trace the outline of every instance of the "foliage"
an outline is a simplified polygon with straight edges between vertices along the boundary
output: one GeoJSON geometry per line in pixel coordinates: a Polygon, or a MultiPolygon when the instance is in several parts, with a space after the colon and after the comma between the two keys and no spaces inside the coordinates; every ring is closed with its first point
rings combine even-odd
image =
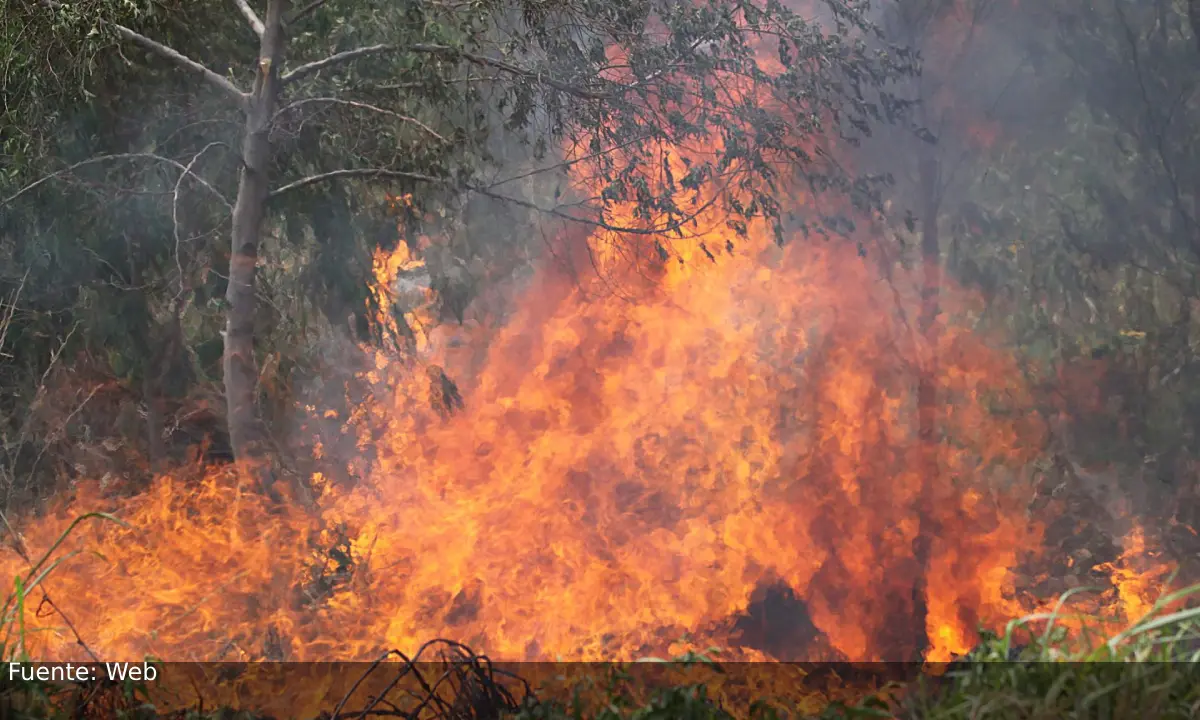
{"type": "MultiPolygon", "coordinates": [[[[301,378],[327,372],[314,361],[347,330],[359,341],[380,341],[375,295],[367,291],[374,252],[404,242],[425,248],[443,319],[461,321],[481,282],[502,282],[537,252],[530,213],[574,224],[608,227],[640,254],[667,256],[670,239],[684,240],[697,213],[716,204],[732,212],[731,227],[741,233],[752,218],[765,217],[785,239],[780,197],[796,175],[814,190],[847,193],[860,209],[878,206],[883,177],[851,175],[819,146],[826,136],[854,142],[903,114],[905,103],[886,89],[893,79],[915,70],[914,59],[901,48],[884,49],[862,6],[840,0],[823,2],[823,21],[809,20],[781,3],[717,0],[691,5],[602,1],[386,3],[324,2],[289,23],[287,90],[272,125],[274,191],[259,292],[258,349],[265,370],[260,403],[276,425],[293,412],[301,378]],[[351,48],[379,48],[344,61],[335,58],[351,48]]],[[[12,388],[2,409],[8,495],[32,482],[48,446],[30,441],[28,428],[49,377],[47,358],[83,359],[100,385],[114,381],[138,403],[107,443],[131,444],[155,464],[192,434],[180,419],[212,414],[219,366],[228,256],[228,220],[238,168],[239,114],[213,88],[168,63],[145,42],[125,41],[138,32],[239,83],[259,71],[252,33],[230,4],[61,3],[49,0],[21,5],[4,26],[5,95],[24,100],[1,120],[7,153],[16,159],[0,182],[0,295],[13,301],[2,387],[12,388]]],[[[81,418],[47,435],[89,444],[97,427],[81,418]]]]}
{"type": "Polygon", "coordinates": [[[967,661],[952,669],[942,681],[911,695],[900,717],[943,718],[968,716],[983,718],[1118,718],[1122,717],[1175,718],[1192,717],[1200,695],[1200,680],[1196,641],[1200,608],[1180,608],[1179,603],[1195,598],[1199,585],[1160,597],[1151,614],[1108,638],[1094,631],[1103,624],[1096,618],[1068,618],[1057,611],[1011,621],[1003,635],[989,635],[967,661]],[[1070,619],[1093,629],[1083,643],[1074,642],[1061,623],[1070,619]],[[1034,633],[1027,645],[1018,648],[1014,639],[1022,629],[1034,633]]]}

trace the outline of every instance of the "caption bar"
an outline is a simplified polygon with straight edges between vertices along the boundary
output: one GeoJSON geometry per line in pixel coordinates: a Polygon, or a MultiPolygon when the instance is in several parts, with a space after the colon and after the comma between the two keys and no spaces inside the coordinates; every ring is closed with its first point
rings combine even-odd
{"type": "Polygon", "coordinates": [[[145,682],[157,680],[159,671],[155,666],[149,663],[32,663],[8,662],[7,677],[8,681],[43,682],[87,682],[99,680],[145,682]]]}

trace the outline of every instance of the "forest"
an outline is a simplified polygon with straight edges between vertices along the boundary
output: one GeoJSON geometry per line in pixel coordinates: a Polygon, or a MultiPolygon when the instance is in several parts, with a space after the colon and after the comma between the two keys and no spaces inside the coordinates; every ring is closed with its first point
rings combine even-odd
{"type": "Polygon", "coordinates": [[[1200,699],[1200,280],[1200,0],[0,0],[0,583],[0,656],[6,662],[165,663],[162,683],[0,684],[0,717],[295,718],[1194,717],[1200,699]]]}

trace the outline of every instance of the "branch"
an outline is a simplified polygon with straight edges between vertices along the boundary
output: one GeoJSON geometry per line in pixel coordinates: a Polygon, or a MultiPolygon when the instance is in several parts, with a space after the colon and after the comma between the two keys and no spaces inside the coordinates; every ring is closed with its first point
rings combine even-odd
{"type": "Polygon", "coordinates": [[[146,49],[174,63],[184,69],[190,70],[200,75],[211,84],[229,96],[237,102],[239,107],[244,106],[248,95],[227,79],[175,50],[119,24],[109,23],[119,36],[140,45],[146,49]]]}
{"type": "Polygon", "coordinates": [[[13,194],[0,201],[0,206],[7,205],[26,193],[51,180],[57,178],[83,166],[114,160],[131,159],[149,159],[168,164],[178,169],[185,174],[190,174],[204,187],[217,197],[227,209],[232,210],[232,205],[224,196],[203,178],[191,171],[190,166],[185,166],[179,162],[156,154],[144,153],[124,153],[99,156],[82,161],[45,176],[25,186],[13,194]]]}
{"type": "Polygon", "coordinates": [[[288,24],[295,23],[323,5],[325,4],[326,0],[314,0],[295,12],[288,20],[288,24]]]}
{"type": "MultiPolygon", "coordinates": [[[[227,79],[170,47],[157,42],[125,26],[98,18],[96,23],[113,28],[117,35],[139,45],[185,69],[198,73],[208,82],[235,99],[240,107],[244,106],[248,94],[242,91],[227,79]]],[[[60,10],[65,6],[58,0],[38,0],[39,4],[51,10],[60,10]]]]}
{"type": "Polygon", "coordinates": [[[449,144],[448,140],[443,136],[418,119],[389,110],[365,103],[354,101],[328,97],[303,98],[280,109],[276,114],[276,117],[291,109],[307,104],[315,102],[343,105],[355,108],[368,110],[393,117],[404,122],[414,124],[424,131],[444,144],[449,144]]]}
{"type": "Polygon", "coordinates": [[[281,80],[285,85],[325,69],[348,63],[363,57],[401,51],[456,57],[481,66],[493,68],[514,76],[531,79],[563,93],[586,99],[607,99],[611,97],[610,93],[598,92],[546,77],[540,72],[518,66],[503,60],[476,54],[437,44],[417,44],[406,46],[379,44],[337,53],[321,60],[302,65],[282,75],[281,80]]]}
{"type": "Polygon", "coordinates": [[[211,148],[219,146],[228,147],[223,142],[210,142],[194,155],[177,180],[172,195],[172,214],[173,234],[175,246],[175,263],[179,276],[180,290],[179,295],[183,295],[184,287],[184,274],[180,259],[180,251],[181,241],[179,229],[179,218],[178,213],[180,189],[185,178],[189,176],[197,177],[192,169],[199,160],[201,156],[211,148]]]}
{"type": "Polygon", "coordinates": [[[284,86],[327,68],[350,62],[359,58],[399,50],[398,46],[387,44],[380,44],[337,53],[322,60],[307,63],[281,75],[280,79],[284,86]]]}
{"type": "Polygon", "coordinates": [[[233,0],[257,36],[261,38],[265,31],[264,25],[250,5],[247,0],[233,0]]]}
{"type": "Polygon", "coordinates": [[[448,46],[428,44],[417,44],[409,47],[413,52],[441,55],[455,56],[477,65],[493,68],[512,75],[534,80],[563,93],[586,99],[607,99],[611,97],[610,93],[600,92],[586,89],[547,77],[540,72],[514,65],[503,60],[457,50],[448,46]]]}
{"type": "Polygon", "coordinates": [[[487,187],[453,183],[447,179],[419,173],[378,168],[352,168],[335,170],[306,177],[278,188],[268,194],[268,200],[274,200],[290,192],[324,182],[346,178],[380,178],[418,181],[448,187],[455,187],[543,214],[559,218],[566,221],[619,233],[638,235],[658,235],[679,230],[698,215],[714,205],[716,201],[715,196],[685,218],[670,221],[662,227],[642,228],[616,226],[601,220],[585,218],[565,212],[557,208],[546,208],[535,203],[495,192],[487,187]]]}
{"type": "Polygon", "coordinates": [[[451,184],[446,179],[418,173],[377,168],[367,168],[363,169],[341,169],[306,177],[283,186],[270,192],[267,200],[274,200],[283,195],[315,184],[341,178],[375,178],[406,179],[440,185],[447,185],[451,184]]]}

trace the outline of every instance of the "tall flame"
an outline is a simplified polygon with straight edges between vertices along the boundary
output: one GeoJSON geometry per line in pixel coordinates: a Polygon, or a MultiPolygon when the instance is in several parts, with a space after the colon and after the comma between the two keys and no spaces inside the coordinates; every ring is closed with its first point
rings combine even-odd
{"type": "MultiPolygon", "coordinates": [[[[258,657],[269,634],[288,658],[363,657],[384,646],[407,648],[436,635],[476,642],[497,657],[608,659],[667,649],[688,632],[698,642],[739,646],[736,622],[763,583],[783,582],[803,598],[814,625],[838,657],[891,660],[911,652],[912,586],[918,572],[910,551],[920,523],[912,509],[923,482],[935,483],[940,536],[928,571],[930,657],[969,650],[978,621],[1003,619],[1018,609],[1006,590],[1007,572],[1040,537],[1021,512],[1019,469],[1040,444],[1013,363],[968,331],[949,327],[943,335],[941,385],[947,401],[939,478],[920,477],[914,426],[913,373],[902,347],[912,341],[893,311],[896,292],[914,293],[911,278],[878,278],[872,264],[836,244],[778,249],[761,237],[739,252],[675,267],[633,303],[615,294],[597,302],[549,273],[529,293],[523,309],[482,348],[450,355],[445,330],[426,355],[460,380],[463,408],[450,414],[430,409],[440,383],[407,362],[379,363],[380,393],[345,431],[360,433],[362,482],[352,490],[327,489],[323,525],[348,527],[358,577],[310,605],[301,601],[312,558],[301,546],[316,522],[299,511],[271,513],[233,488],[231,472],[211,469],[199,482],[164,475],[148,492],[119,502],[133,530],[110,527],[80,536],[78,546],[104,555],[72,558],[47,584],[95,650],[111,656],[258,657]]],[[[28,527],[28,544],[45,548],[73,509],[104,503],[85,486],[74,504],[28,527]]],[[[74,639],[60,629],[35,640],[49,656],[79,655],[74,639]]],[[[745,657],[768,656],[759,648],[742,646],[745,657]]]]}

